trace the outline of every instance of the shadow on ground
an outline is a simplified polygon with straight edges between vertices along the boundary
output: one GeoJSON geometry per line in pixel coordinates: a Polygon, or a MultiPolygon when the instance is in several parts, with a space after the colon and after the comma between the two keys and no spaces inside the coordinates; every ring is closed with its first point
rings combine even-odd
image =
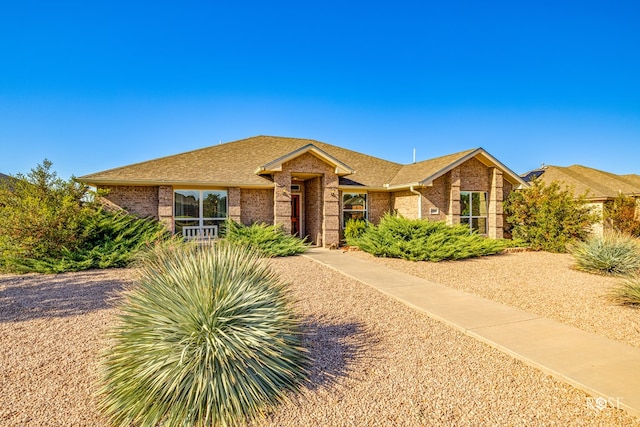
{"type": "Polygon", "coordinates": [[[345,323],[333,322],[329,319],[307,318],[304,324],[304,331],[303,346],[308,349],[311,362],[308,380],[306,387],[312,390],[335,383],[342,377],[358,375],[353,369],[357,362],[368,357],[372,357],[368,350],[378,342],[371,334],[367,332],[363,324],[350,322],[345,323]]]}
{"type": "Polygon", "coordinates": [[[128,282],[124,279],[114,279],[114,271],[105,272],[95,270],[85,272],[50,275],[31,274],[18,276],[0,276],[0,322],[18,322],[41,318],[75,316],[102,309],[111,308],[117,295],[128,282]]]}

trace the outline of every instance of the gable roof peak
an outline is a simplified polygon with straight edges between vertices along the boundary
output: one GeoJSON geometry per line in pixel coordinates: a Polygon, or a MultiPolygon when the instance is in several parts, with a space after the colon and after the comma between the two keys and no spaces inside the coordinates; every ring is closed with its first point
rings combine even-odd
{"type": "Polygon", "coordinates": [[[309,143],[265,164],[266,165],[259,166],[255,172],[257,174],[267,174],[279,171],[282,171],[283,164],[307,153],[311,153],[325,162],[335,167],[335,173],[340,176],[349,175],[355,173],[355,170],[336,158],[332,156],[312,143],[309,143]]]}

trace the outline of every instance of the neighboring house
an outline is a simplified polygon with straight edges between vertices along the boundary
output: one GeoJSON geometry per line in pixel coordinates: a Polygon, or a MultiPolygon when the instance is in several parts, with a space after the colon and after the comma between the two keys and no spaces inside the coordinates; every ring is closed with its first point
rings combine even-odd
{"type": "Polygon", "coordinates": [[[11,183],[15,181],[17,179],[15,178],[10,176],[2,173],[0,173],[0,186],[9,184],[7,185],[9,185],[10,190],[12,187],[11,183]]]}
{"type": "MultiPolygon", "coordinates": [[[[546,184],[556,181],[572,189],[576,198],[585,193],[588,202],[593,206],[595,211],[602,215],[608,204],[621,194],[640,199],[640,176],[635,174],[625,175],[619,175],[579,165],[573,165],[568,167],[552,166],[543,166],[539,169],[524,174],[522,179],[529,182],[536,177],[546,184]]],[[[601,236],[606,227],[603,219],[593,227],[593,232],[601,236]]]]}
{"type": "Polygon", "coordinates": [[[338,245],[345,221],[351,218],[365,218],[376,224],[386,212],[395,212],[409,218],[426,218],[445,221],[450,224],[462,223],[493,238],[502,238],[504,223],[502,203],[511,190],[528,186],[521,178],[484,150],[479,148],[407,165],[403,165],[313,140],[264,136],[259,136],[82,176],[79,180],[109,192],[103,199],[106,204],[126,210],[137,215],[153,217],[164,223],[170,230],[188,235],[216,234],[219,226],[226,218],[246,224],[260,222],[280,224],[288,232],[308,237],[313,244],[327,246],[338,245]]]}

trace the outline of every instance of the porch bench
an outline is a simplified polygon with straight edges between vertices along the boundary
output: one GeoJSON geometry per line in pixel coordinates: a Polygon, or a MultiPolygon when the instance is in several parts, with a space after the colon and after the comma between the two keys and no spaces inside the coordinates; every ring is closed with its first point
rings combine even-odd
{"type": "Polygon", "coordinates": [[[185,239],[186,240],[190,241],[194,240],[199,241],[207,241],[215,239],[218,237],[218,225],[212,225],[208,226],[183,226],[182,233],[185,239]]]}

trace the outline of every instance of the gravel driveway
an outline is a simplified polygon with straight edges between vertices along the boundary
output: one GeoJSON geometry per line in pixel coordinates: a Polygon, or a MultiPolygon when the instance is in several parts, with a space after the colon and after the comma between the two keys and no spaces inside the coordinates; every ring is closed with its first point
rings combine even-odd
{"type": "MultiPolygon", "coordinates": [[[[586,394],[436,321],[370,288],[303,257],[272,260],[274,269],[290,282],[298,299],[297,307],[306,320],[307,344],[314,359],[310,383],[293,401],[266,415],[260,426],[334,426],[507,425],[522,426],[545,425],[639,425],[638,420],[610,407],[599,410],[586,394]]],[[[93,397],[97,353],[105,345],[104,330],[113,324],[115,311],[109,302],[127,282],[131,273],[125,269],[45,276],[0,276],[0,424],[8,426],[101,426],[105,422],[96,412],[93,397]]]]}

